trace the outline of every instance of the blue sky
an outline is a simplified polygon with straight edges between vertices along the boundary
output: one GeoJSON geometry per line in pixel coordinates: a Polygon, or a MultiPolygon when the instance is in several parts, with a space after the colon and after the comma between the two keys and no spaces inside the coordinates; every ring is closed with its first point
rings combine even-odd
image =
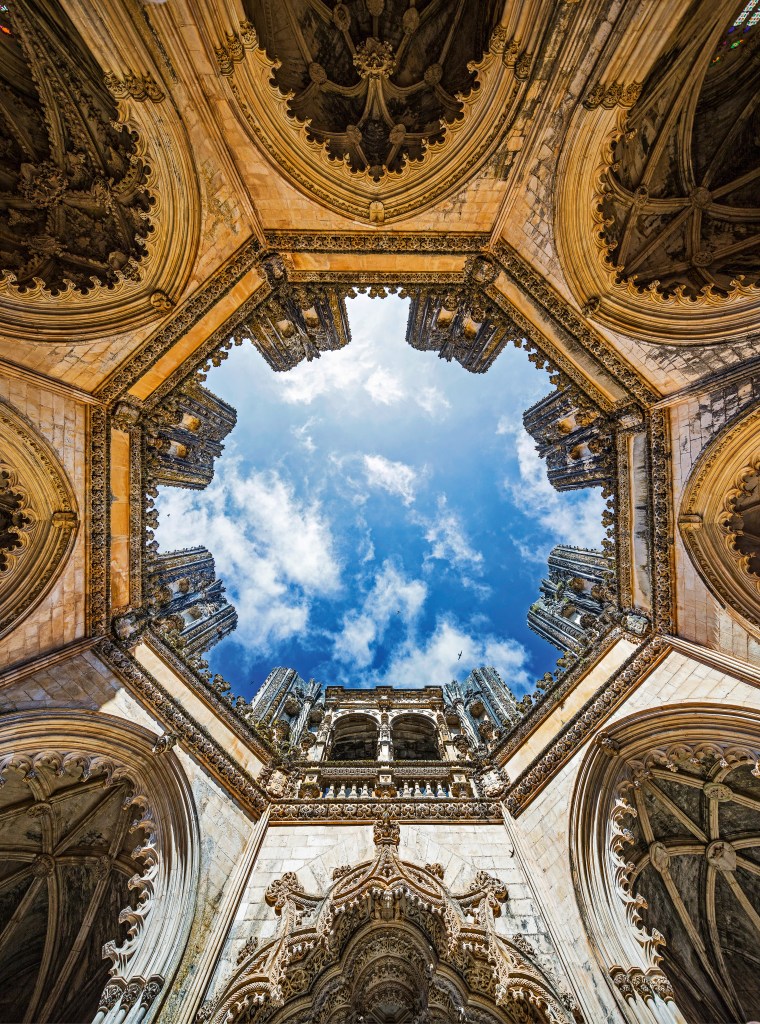
{"type": "Polygon", "coordinates": [[[239,628],[208,654],[212,670],[223,673],[236,691],[250,698],[272,668],[281,664],[326,684],[423,686],[465,677],[476,665],[494,665],[517,694],[554,666],[559,653],[527,629],[526,618],[554,543],[600,546],[602,500],[597,489],[560,495],[548,483],[543,465],[521,424],[521,413],[551,389],[546,374],[529,363],[524,352],[509,346],[486,375],[475,375],[404,343],[408,301],[360,296],[347,303],[353,339],[347,347],[281,375],[273,372],[250,343],[231,351],[229,359],[209,373],[206,385],[236,408],[239,416],[209,488],[199,492],[163,487],[158,500],[160,550],[205,544],[239,614],[239,628]]]}

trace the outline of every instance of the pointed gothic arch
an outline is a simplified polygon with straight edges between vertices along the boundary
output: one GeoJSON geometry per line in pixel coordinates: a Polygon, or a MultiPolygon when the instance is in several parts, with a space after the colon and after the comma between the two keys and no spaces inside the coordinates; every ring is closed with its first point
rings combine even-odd
{"type": "Polygon", "coordinates": [[[0,1005],[0,1020],[96,1020],[101,1023],[155,1019],[187,940],[194,910],[198,870],[198,828],[190,787],[176,756],[143,727],[107,715],[49,709],[44,712],[9,714],[0,724],[0,816],[4,867],[0,876],[0,975],[25,979],[14,986],[4,985],[0,1005]]]}
{"type": "Polygon", "coordinates": [[[4,401],[0,401],[0,637],[9,632],[43,599],[55,582],[73,549],[79,525],[78,505],[73,488],[53,448],[19,412],[4,401]]]}
{"type": "Polygon", "coordinates": [[[617,722],[595,740],[580,768],[570,815],[571,859],[580,910],[594,948],[626,1019],[655,1024],[702,1019],[726,1023],[751,1017],[759,1001],[756,948],[760,937],[760,866],[760,713],[735,706],[685,704],[670,711],[654,709],[617,722]]]}

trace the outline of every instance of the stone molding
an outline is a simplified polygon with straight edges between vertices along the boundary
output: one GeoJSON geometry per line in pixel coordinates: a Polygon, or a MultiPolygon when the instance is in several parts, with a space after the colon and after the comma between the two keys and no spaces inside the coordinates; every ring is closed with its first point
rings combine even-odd
{"type": "Polygon", "coordinates": [[[697,572],[720,603],[726,607],[754,637],[760,637],[760,579],[742,567],[742,554],[734,548],[728,524],[732,517],[729,500],[746,476],[752,473],[760,461],[760,409],[752,406],[749,411],[744,410],[721,430],[704,449],[693,466],[685,487],[678,512],[678,523],[681,540],[697,572]]]}
{"type": "Polygon", "coordinates": [[[141,638],[163,661],[167,662],[174,673],[207,704],[239,735],[262,761],[272,758],[274,754],[272,747],[266,744],[261,737],[236,711],[229,701],[225,701],[213,687],[200,675],[192,670],[174,650],[151,631],[147,631],[141,638]]]}
{"type": "MultiPolygon", "coordinates": [[[[260,248],[259,242],[253,238],[247,242],[218,270],[209,278],[205,285],[182,304],[171,312],[170,318],[97,389],[97,397],[104,402],[111,402],[125,396],[127,392],[145,372],[151,368],[165,353],[193,327],[200,323],[216,302],[223,298],[256,263],[256,255],[260,248]]],[[[211,336],[216,339],[211,348],[215,348],[232,331],[228,321],[211,336]]]]}
{"type": "Polygon", "coordinates": [[[549,746],[528,766],[508,789],[505,801],[508,810],[513,817],[519,816],[563,765],[575,754],[598,728],[669,653],[670,648],[666,638],[658,635],[643,644],[600,688],[559,732],[549,746]]]}
{"type": "Polygon", "coordinates": [[[388,810],[401,821],[412,823],[439,821],[466,823],[498,823],[502,822],[501,807],[498,801],[458,799],[453,800],[417,798],[413,800],[400,800],[396,798],[384,798],[380,800],[298,800],[274,801],[271,806],[271,823],[300,822],[342,822],[340,823],[370,821],[388,810]]]}
{"type": "Polygon", "coordinates": [[[116,673],[167,729],[176,735],[205,768],[218,779],[253,817],[257,820],[269,800],[249,773],[228,755],[203,727],[192,718],[152,675],[141,666],[115,642],[105,638],[95,647],[95,653],[116,673]]]}
{"type": "Polygon", "coordinates": [[[0,636],[9,633],[48,593],[63,569],[74,546],[79,526],[79,514],[76,496],[64,468],[52,447],[20,412],[4,401],[0,401],[0,470],[18,505],[16,526],[11,526],[8,538],[12,546],[7,550],[0,576],[0,636]]]}

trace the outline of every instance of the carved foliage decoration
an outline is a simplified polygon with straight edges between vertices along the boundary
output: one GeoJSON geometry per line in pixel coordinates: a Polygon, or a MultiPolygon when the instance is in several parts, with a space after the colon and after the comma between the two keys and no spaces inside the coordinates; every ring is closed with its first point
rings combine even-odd
{"type": "Polygon", "coordinates": [[[76,498],[55,453],[37,432],[8,405],[0,402],[0,446],[3,456],[0,466],[0,636],[8,632],[44,595],[56,578],[73,546],[78,524],[76,498]]]}
{"type": "Polygon", "coordinates": [[[571,1022],[573,997],[560,994],[558,982],[550,981],[532,959],[532,951],[497,934],[495,923],[507,894],[504,884],[484,872],[477,873],[471,890],[454,897],[443,882],[441,865],[418,866],[399,858],[399,827],[387,814],[374,824],[375,856],[370,862],[335,869],[333,887],[324,895],[307,893],[291,871],[268,886],[266,901],[282,919],[276,937],[244,958],[223,992],[202,1012],[216,1023],[257,1021],[348,1024],[362,1017],[398,1022],[415,1019],[450,1024],[466,1019],[486,1024],[502,1020],[532,1022],[571,1022]]]}
{"type": "Polygon", "coordinates": [[[462,100],[476,85],[472,62],[482,59],[501,6],[493,0],[471,7],[462,0],[362,0],[358,3],[317,4],[306,0],[284,5],[272,0],[248,0],[245,6],[263,49],[277,62],[272,79],[287,100],[289,113],[308,125],[308,137],[324,145],[332,159],[346,162],[352,171],[366,171],[376,180],[423,156],[428,144],[442,141],[447,125],[461,118],[462,100]]]}
{"type": "Polygon", "coordinates": [[[650,74],[626,122],[626,130],[615,146],[613,164],[608,173],[601,208],[604,215],[604,236],[611,260],[622,280],[668,295],[728,294],[741,282],[745,287],[760,281],[760,160],[756,140],[760,124],[760,33],[753,34],[742,49],[728,52],[720,62],[713,62],[716,40],[725,30],[725,16],[701,6],[693,19],[688,20],[650,74]]]}
{"type": "Polygon", "coordinates": [[[145,186],[149,169],[137,154],[134,134],[117,123],[117,108],[106,88],[102,73],[57,0],[15,0],[8,8],[10,31],[0,34],[0,227],[0,271],[11,276],[20,290],[41,285],[54,294],[72,288],[85,293],[96,284],[111,286],[126,278],[138,278],[138,263],[146,252],[144,241],[151,229],[148,216],[152,201],[145,186]]]}
{"type": "Polygon", "coordinates": [[[750,464],[742,468],[734,490],[727,495],[724,504],[728,515],[724,522],[725,527],[730,536],[733,548],[739,556],[741,568],[755,576],[760,578],[760,450],[750,464]]]}

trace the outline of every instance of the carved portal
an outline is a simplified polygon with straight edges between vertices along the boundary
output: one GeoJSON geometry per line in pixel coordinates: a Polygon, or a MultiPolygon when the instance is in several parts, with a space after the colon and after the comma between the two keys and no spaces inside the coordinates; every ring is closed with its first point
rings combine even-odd
{"type": "MultiPolygon", "coordinates": [[[[119,973],[129,960],[151,903],[157,856],[147,806],[132,777],[108,760],[79,751],[43,751],[36,755],[12,754],[0,758],[0,829],[3,853],[0,871],[0,976],[14,981],[0,988],[0,1020],[91,1021],[110,973],[119,973]]],[[[116,1003],[124,983],[115,995],[116,1003]]]]}
{"type": "Polygon", "coordinates": [[[760,25],[738,35],[744,46],[722,48],[721,39],[747,2],[741,2],[727,26],[724,15],[717,22],[714,5],[703,5],[694,19],[687,22],[648,77],[625,123],[625,128],[614,149],[614,161],[607,175],[600,209],[604,218],[603,234],[611,265],[617,269],[620,279],[668,296],[677,293],[693,298],[702,293],[729,294],[741,283],[745,286],[760,281],[760,152],[756,143],[760,122],[760,25]]]}
{"type": "Polygon", "coordinates": [[[760,932],[760,751],[741,743],[704,741],[664,746],[628,762],[627,775],[618,799],[613,846],[619,866],[619,882],[631,904],[641,910],[643,923],[660,945],[661,965],[671,985],[678,1006],[687,1019],[726,1022],[751,1019],[760,1003],[760,987],[756,955],[760,932]]]}
{"type": "Polygon", "coordinates": [[[444,886],[441,865],[418,866],[400,859],[398,851],[400,829],[387,815],[374,826],[375,858],[354,867],[339,867],[333,872],[334,883],[326,895],[307,894],[291,871],[270,885],[265,899],[282,921],[277,936],[242,959],[225,989],[201,1011],[206,1020],[234,1022],[272,1021],[278,1024],[352,1024],[363,1019],[397,1024],[414,1021],[441,1024],[515,1022],[568,1024],[574,1017],[575,1002],[535,964],[535,952],[521,940],[510,941],[498,934],[494,923],[508,894],[503,883],[479,871],[469,892],[456,897],[444,886]]]}
{"type": "Polygon", "coordinates": [[[151,201],[145,186],[148,169],[136,155],[134,134],[117,123],[117,108],[106,88],[103,76],[58,0],[15,0],[5,8],[0,44],[0,271],[12,274],[21,290],[42,284],[54,294],[71,286],[85,293],[97,283],[111,286],[121,279],[138,277],[138,263],[146,253],[144,240],[151,229],[148,219],[151,201]]]}
{"type": "Polygon", "coordinates": [[[358,3],[317,3],[307,0],[284,4],[276,0],[247,0],[246,11],[268,56],[280,64],[273,70],[273,80],[286,99],[291,116],[308,123],[308,137],[325,146],[332,159],[347,162],[352,171],[368,171],[374,180],[402,168],[407,161],[421,159],[428,145],[442,141],[448,125],[461,118],[464,98],[476,87],[476,76],[471,64],[483,58],[502,5],[494,0],[472,6],[461,0],[362,0],[358,3]]]}

